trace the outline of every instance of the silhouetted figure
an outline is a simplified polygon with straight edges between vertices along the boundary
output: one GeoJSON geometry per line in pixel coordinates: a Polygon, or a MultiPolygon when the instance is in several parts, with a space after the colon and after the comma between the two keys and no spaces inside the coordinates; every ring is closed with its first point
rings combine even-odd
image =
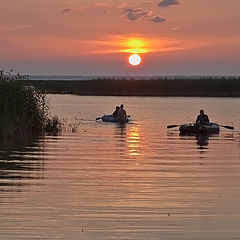
{"type": "Polygon", "coordinates": [[[121,108],[118,106],[116,106],[116,110],[113,112],[112,116],[116,118],[117,118],[118,110],[121,108]]]}
{"type": "Polygon", "coordinates": [[[209,119],[207,115],[205,113],[204,115],[204,110],[200,110],[200,114],[197,116],[196,123],[205,124],[205,123],[209,123],[209,119]]]}
{"type": "Polygon", "coordinates": [[[127,114],[125,110],[124,109],[124,105],[122,104],[121,103],[120,108],[118,111],[117,118],[118,122],[123,123],[125,123],[127,118],[127,114]]]}

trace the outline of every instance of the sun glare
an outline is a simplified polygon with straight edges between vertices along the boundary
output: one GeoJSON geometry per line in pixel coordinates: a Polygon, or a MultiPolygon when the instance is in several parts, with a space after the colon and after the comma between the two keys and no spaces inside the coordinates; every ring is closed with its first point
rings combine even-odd
{"type": "Polygon", "coordinates": [[[129,63],[134,66],[136,66],[140,64],[141,62],[141,57],[137,54],[132,54],[129,58],[129,63]]]}
{"type": "Polygon", "coordinates": [[[143,39],[131,38],[130,39],[126,39],[124,42],[125,49],[123,49],[123,52],[128,52],[134,54],[147,53],[149,51],[146,47],[147,43],[147,41],[143,39]]]}

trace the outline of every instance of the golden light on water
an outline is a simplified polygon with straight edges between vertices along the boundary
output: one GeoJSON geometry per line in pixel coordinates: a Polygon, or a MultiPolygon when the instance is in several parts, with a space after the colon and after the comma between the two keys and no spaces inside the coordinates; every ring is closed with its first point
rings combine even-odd
{"type": "Polygon", "coordinates": [[[133,126],[135,127],[131,127],[129,134],[127,138],[128,147],[128,151],[130,156],[141,156],[142,154],[142,137],[140,133],[140,128],[137,126],[133,126]]]}

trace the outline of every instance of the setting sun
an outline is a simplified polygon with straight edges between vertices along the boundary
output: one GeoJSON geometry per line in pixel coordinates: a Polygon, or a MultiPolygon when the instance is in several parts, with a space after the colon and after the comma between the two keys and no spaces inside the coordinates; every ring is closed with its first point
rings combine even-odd
{"type": "Polygon", "coordinates": [[[129,63],[134,66],[139,65],[141,62],[141,57],[137,54],[132,54],[129,58],[129,63]]]}

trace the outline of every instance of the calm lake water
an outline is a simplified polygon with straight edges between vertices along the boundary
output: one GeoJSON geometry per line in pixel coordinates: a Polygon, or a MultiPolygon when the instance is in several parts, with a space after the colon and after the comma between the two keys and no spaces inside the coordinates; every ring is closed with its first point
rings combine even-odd
{"type": "Polygon", "coordinates": [[[236,98],[185,98],[119,97],[98,97],[63,95],[49,95],[52,115],[57,115],[64,120],[65,128],[63,135],[40,137],[31,141],[15,140],[0,141],[0,239],[50,239],[119,240],[123,239],[150,240],[184,240],[200,239],[215,240],[240,239],[240,204],[240,137],[239,133],[240,99],[236,98]],[[194,122],[197,114],[202,107],[208,115],[211,121],[224,125],[234,125],[235,131],[222,128],[219,134],[208,137],[195,138],[197,136],[179,136],[178,128],[166,129],[166,125],[194,122]],[[131,116],[132,122],[124,126],[95,120],[95,118],[113,112],[115,106],[124,103],[127,111],[131,116]]]}

